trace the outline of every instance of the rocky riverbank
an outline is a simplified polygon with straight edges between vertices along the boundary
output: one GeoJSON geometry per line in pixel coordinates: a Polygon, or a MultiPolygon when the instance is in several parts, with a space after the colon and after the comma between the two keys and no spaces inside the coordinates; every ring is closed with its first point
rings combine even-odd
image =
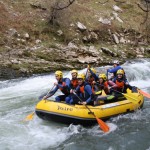
{"type": "MultiPolygon", "coordinates": [[[[126,23],[132,25],[131,20],[135,22],[132,15],[128,19],[124,18],[129,15],[127,11],[130,10],[129,3],[133,10],[136,9],[134,3],[130,1],[121,4],[117,2],[109,2],[104,5],[98,5],[97,1],[90,1],[85,4],[83,1],[77,1],[64,11],[64,16],[58,17],[56,24],[47,24],[48,17],[50,13],[47,6],[44,2],[27,0],[27,2],[21,1],[9,2],[8,0],[0,2],[1,12],[0,26],[1,31],[0,38],[0,78],[12,78],[29,76],[34,74],[47,73],[60,69],[61,70],[70,70],[74,68],[81,69],[85,67],[89,64],[93,66],[100,66],[110,64],[115,58],[124,63],[127,59],[150,57],[149,35],[138,30],[141,24],[137,22],[135,29],[130,27],[126,23]],[[80,8],[82,12],[88,12],[89,9],[91,13],[87,14],[82,13],[82,15],[78,16],[74,14],[75,9],[79,9],[80,8]],[[72,11],[72,16],[65,22],[60,22],[68,16],[72,11]],[[108,7],[107,17],[104,17],[107,13],[101,13],[101,9],[103,10],[107,8],[108,7]],[[92,14],[94,15],[92,19],[90,18],[87,23],[83,18],[89,18],[92,14]],[[75,19],[72,19],[74,15],[75,19]],[[117,8],[121,10],[116,10],[117,8]]],[[[141,10],[138,12],[141,18],[145,17],[141,10]]]]}

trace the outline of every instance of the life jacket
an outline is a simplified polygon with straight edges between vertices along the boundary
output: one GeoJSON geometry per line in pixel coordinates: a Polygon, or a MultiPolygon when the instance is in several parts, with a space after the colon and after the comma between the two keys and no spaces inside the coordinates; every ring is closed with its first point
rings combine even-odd
{"type": "Polygon", "coordinates": [[[80,91],[83,95],[84,93],[84,86],[85,88],[84,83],[81,87],[80,85],[80,91]]]}
{"type": "Polygon", "coordinates": [[[65,82],[67,78],[62,78],[62,81],[59,81],[58,84],[61,84],[64,88],[59,87],[59,88],[63,94],[69,95],[70,93],[70,89],[66,87],[64,86],[66,86],[66,82],[65,82]]]}
{"type": "Polygon", "coordinates": [[[108,88],[108,81],[106,81],[101,84],[99,84],[99,85],[101,89],[101,90],[105,88],[108,88]]]}
{"type": "Polygon", "coordinates": [[[84,101],[88,100],[88,104],[93,105],[94,96],[92,92],[90,90],[89,92],[89,88],[87,91],[85,87],[88,85],[89,87],[90,85],[90,84],[86,82],[85,82],[83,83],[81,84],[83,85],[79,85],[79,89],[78,89],[80,93],[78,93],[83,101],[84,101]],[[90,99],[89,100],[89,98],[90,98],[90,99]]]}
{"type": "Polygon", "coordinates": [[[120,81],[116,80],[116,82],[115,82],[119,89],[120,87],[120,89],[124,88],[124,81],[120,81]]]}
{"type": "Polygon", "coordinates": [[[71,81],[71,85],[74,90],[78,85],[78,82],[77,77],[76,79],[72,79],[71,81]]]}
{"type": "Polygon", "coordinates": [[[102,90],[106,91],[104,92],[108,94],[109,93],[108,90],[108,82],[106,81],[101,84],[98,83],[98,85],[93,85],[92,83],[92,93],[98,95],[102,93],[102,90]],[[96,86],[97,86],[97,87],[96,88],[96,86]]]}
{"type": "Polygon", "coordinates": [[[108,88],[109,84],[108,86],[108,81],[106,81],[102,84],[104,85],[104,90],[106,94],[109,94],[109,89],[108,88]]]}
{"type": "Polygon", "coordinates": [[[110,94],[110,92],[108,88],[109,85],[107,80],[105,81],[101,84],[98,86],[100,86],[100,90],[105,90],[103,91],[107,94],[110,94]]]}
{"type": "Polygon", "coordinates": [[[125,89],[125,84],[124,80],[115,79],[114,83],[116,83],[117,87],[117,91],[123,92],[125,89]]]}
{"type": "Polygon", "coordinates": [[[79,90],[82,94],[82,95],[85,99],[85,90],[84,89],[86,85],[88,85],[90,84],[85,82],[80,86],[79,90]]]}
{"type": "Polygon", "coordinates": [[[106,86],[108,89],[108,81],[106,81],[103,83],[105,88],[106,86]]]}

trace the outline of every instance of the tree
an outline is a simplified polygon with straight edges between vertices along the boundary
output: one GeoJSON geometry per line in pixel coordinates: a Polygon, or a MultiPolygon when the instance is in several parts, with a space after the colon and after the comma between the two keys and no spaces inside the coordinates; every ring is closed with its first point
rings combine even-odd
{"type": "Polygon", "coordinates": [[[141,24],[142,25],[146,24],[145,25],[147,39],[147,42],[150,42],[149,40],[150,38],[149,31],[150,33],[150,20],[149,16],[150,8],[150,0],[142,0],[141,3],[137,3],[138,6],[142,11],[146,13],[144,20],[141,24]]]}
{"type": "Polygon", "coordinates": [[[53,25],[55,23],[55,19],[56,21],[58,16],[59,11],[60,11],[67,8],[74,3],[75,0],[67,0],[61,1],[63,0],[56,0],[53,5],[52,7],[51,5],[51,15],[50,16],[49,23],[53,25]]]}

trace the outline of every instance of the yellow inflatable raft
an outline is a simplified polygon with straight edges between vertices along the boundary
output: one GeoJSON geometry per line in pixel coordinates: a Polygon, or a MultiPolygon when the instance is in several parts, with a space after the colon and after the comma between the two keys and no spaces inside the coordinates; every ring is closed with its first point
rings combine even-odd
{"type": "MultiPolygon", "coordinates": [[[[49,120],[58,121],[56,122],[71,124],[71,123],[76,124],[80,124],[86,126],[92,125],[92,124],[96,123],[96,119],[84,105],[70,105],[63,102],[57,102],[50,100],[41,100],[37,105],[35,111],[37,115],[38,116],[43,119],[45,120],[49,120]]],[[[113,116],[130,112],[134,111],[137,109],[142,107],[144,102],[143,94],[142,96],[139,92],[135,93],[132,93],[132,92],[128,90],[128,93],[124,95],[127,98],[125,99],[120,101],[107,103],[108,104],[104,104],[97,106],[93,106],[87,105],[90,110],[99,118],[103,120],[106,120],[113,116]]]]}

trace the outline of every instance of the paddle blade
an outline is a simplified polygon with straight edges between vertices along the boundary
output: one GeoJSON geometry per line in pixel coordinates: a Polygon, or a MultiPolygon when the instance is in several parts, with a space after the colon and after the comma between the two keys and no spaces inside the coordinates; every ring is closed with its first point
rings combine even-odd
{"type": "Polygon", "coordinates": [[[138,99],[137,99],[132,96],[127,95],[129,94],[124,94],[122,93],[128,100],[135,104],[138,104],[138,99]]]}
{"type": "Polygon", "coordinates": [[[34,112],[32,113],[27,116],[26,117],[24,120],[24,121],[28,121],[32,120],[34,116],[34,112]]]}
{"type": "Polygon", "coordinates": [[[150,94],[145,92],[141,90],[138,91],[144,96],[148,98],[150,98],[150,94]]]}
{"type": "Polygon", "coordinates": [[[108,132],[109,130],[109,126],[107,124],[97,117],[96,118],[96,119],[100,127],[104,132],[108,132]]]}

